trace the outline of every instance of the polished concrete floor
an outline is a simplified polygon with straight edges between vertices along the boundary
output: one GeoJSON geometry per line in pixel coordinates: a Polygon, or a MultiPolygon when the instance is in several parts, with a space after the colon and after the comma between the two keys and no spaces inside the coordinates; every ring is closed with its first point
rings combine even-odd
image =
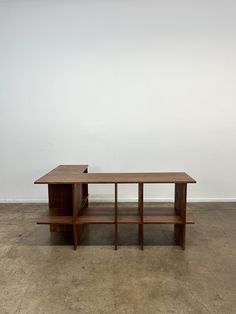
{"type": "Polygon", "coordinates": [[[187,226],[187,246],[185,251],[181,250],[179,246],[174,245],[173,232],[173,226],[145,226],[145,247],[143,252],[138,247],[137,226],[120,226],[119,230],[120,238],[120,245],[117,252],[112,247],[113,230],[112,226],[92,225],[86,227],[82,239],[82,244],[75,252],[72,248],[70,236],[65,236],[58,234],[50,234],[47,226],[36,225],[37,217],[47,208],[47,204],[0,204],[0,313],[44,314],[97,313],[148,313],[176,313],[180,314],[191,313],[209,313],[230,314],[236,313],[236,203],[195,203],[189,205],[189,212],[193,214],[196,225],[187,226]]]}

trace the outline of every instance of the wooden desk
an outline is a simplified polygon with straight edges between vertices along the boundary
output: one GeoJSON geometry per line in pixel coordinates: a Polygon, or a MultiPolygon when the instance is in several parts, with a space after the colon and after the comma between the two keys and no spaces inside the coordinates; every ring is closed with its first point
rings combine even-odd
{"type": "Polygon", "coordinates": [[[115,224],[114,237],[115,249],[117,249],[118,241],[118,224],[137,224],[139,231],[139,241],[142,250],[144,245],[143,232],[143,226],[146,224],[173,224],[176,239],[183,249],[185,248],[185,242],[186,224],[190,224],[194,222],[186,216],[187,183],[196,183],[196,181],[185,173],[181,172],[157,173],[88,173],[88,165],[64,165],[56,168],[35,182],[37,184],[48,184],[49,204],[49,213],[43,217],[37,222],[40,224],[50,224],[50,231],[64,231],[69,229],[73,229],[74,239],[74,247],[76,250],[78,240],[85,224],[115,224]],[[175,184],[175,195],[173,208],[148,208],[144,202],[144,185],[149,183],[156,184],[175,184]],[[92,207],[88,206],[88,184],[114,184],[114,206],[92,207]],[[118,184],[138,184],[138,204],[137,208],[130,207],[124,208],[118,208],[118,184]]]}

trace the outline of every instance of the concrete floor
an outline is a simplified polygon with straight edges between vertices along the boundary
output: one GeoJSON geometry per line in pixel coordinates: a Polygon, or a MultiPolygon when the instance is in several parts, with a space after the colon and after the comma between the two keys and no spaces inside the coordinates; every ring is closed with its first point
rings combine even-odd
{"type": "Polygon", "coordinates": [[[0,313],[40,314],[45,313],[54,314],[85,313],[149,313],[176,313],[181,314],[188,313],[209,313],[230,314],[236,313],[236,203],[195,203],[189,205],[189,212],[193,213],[196,224],[187,227],[187,247],[185,251],[174,245],[173,234],[173,226],[145,226],[145,247],[143,252],[138,248],[137,226],[120,226],[120,243],[124,246],[119,246],[118,251],[114,251],[112,244],[113,230],[112,226],[87,226],[82,239],[82,245],[74,252],[70,243],[70,238],[57,234],[50,234],[47,226],[40,226],[35,223],[36,219],[48,206],[43,204],[0,204],[0,313]]]}

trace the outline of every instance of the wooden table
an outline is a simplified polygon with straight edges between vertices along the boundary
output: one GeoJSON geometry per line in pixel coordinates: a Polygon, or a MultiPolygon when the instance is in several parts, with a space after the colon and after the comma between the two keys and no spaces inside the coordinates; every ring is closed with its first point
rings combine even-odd
{"type": "Polygon", "coordinates": [[[187,183],[196,183],[196,181],[184,172],[146,173],[88,173],[88,165],[61,165],[56,168],[36,181],[35,184],[48,184],[49,208],[49,212],[38,220],[37,224],[50,224],[50,231],[60,231],[73,230],[74,245],[74,249],[76,249],[84,224],[114,224],[114,244],[116,250],[118,243],[118,228],[119,224],[137,224],[139,232],[139,242],[142,250],[144,245],[143,229],[145,224],[173,224],[175,236],[178,243],[185,250],[185,242],[186,224],[191,224],[194,222],[186,216],[187,183]],[[148,207],[144,202],[144,184],[175,184],[175,193],[173,208],[148,207]],[[89,206],[88,197],[88,184],[114,184],[114,206],[89,206]],[[131,207],[119,208],[118,203],[118,184],[138,184],[138,204],[137,208],[131,207]]]}

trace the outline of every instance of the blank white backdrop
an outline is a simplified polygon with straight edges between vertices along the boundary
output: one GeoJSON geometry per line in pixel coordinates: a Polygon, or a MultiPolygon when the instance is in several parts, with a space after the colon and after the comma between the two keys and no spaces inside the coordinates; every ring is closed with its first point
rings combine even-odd
{"type": "MultiPolygon", "coordinates": [[[[47,187],[33,185],[34,180],[59,164],[75,164],[88,163],[91,171],[186,171],[199,182],[189,188],[189,200],[236,200],[236,140],[236,34],[236,1],[206,1],[96,0],[87,1],[57,0],[18,0],[0,1],[0,201],[38,201],[47,199],[47,187]]],[[[165,187],[156,188],[152,186],[146,189],[146,198],[150,200],[169,199],[173,191],[165,187]]],[[[109,187],[93,187],[90,191],[92,198],[111,199],[113,190],[109,187]]],[[[131,201],[136,195],[135,187],[121,187],[120,197],[131,201]]]]}

